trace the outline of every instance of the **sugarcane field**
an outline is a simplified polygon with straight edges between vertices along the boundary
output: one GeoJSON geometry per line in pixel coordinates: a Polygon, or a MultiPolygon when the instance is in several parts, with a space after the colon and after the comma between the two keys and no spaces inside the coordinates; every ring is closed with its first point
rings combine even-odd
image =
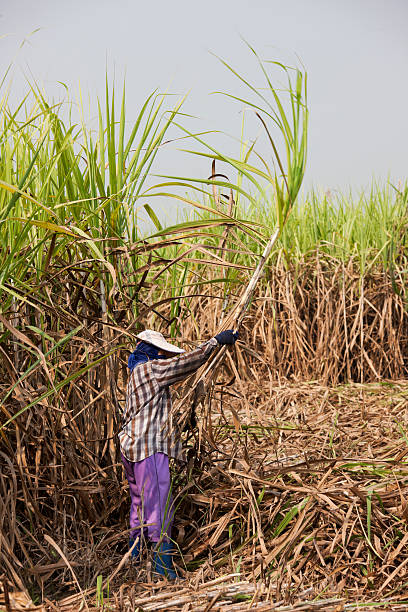
{"type": "Polygon", "coordinates": [[[61,103],[29,74],[22,97],[16,100],[8,69],[3,71],[0,101],[0,611],[68,612],[72,611],[189,612],[408,610],[408,182],[380,176],[360,191],[313,188],[304,181],[314,143],[311,129],[313,74],[293,53],[293,64],[281,61],[279,50],[240,40],[240,49],[252,63],[248,73],[227,52],[214,60],[235,85],[219,94],[230,113],[239,112],[242,130],[227,147],[210,124],[193,129],[186,95],[158,89],[149,91],[137,109],[127,101],[131,73],[122,81],[106,69],[102,95],[94,102],[74,101],[68,88],[61,103]],[[159,157],[173,144],[184,158],[204,170],[173,172],[159,157]]]}

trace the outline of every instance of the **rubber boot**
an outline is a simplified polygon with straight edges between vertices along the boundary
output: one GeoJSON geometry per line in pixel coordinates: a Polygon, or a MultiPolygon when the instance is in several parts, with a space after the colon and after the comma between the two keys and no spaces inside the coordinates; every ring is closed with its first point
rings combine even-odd
{"type": "Polygon", "coordinates": [[[174,545],[170,542],[162,542],[158,548],[154,551],[153,562],[153,572],[160,575],[165,577],[170,580],[175,580],[177,576],[173,568],[173,557],[175,550],[174,545]]]}
{"type": "MultiPolygon", "coordinates": [[[[133,561],[137,562],[140,560],[141,542],[140,537],[139,537],[131,553],[131,557],[133,561]]],[[[130,550],[135,542],[135,539],[130,538],[129,541],[129,548],[130,550]]]]}

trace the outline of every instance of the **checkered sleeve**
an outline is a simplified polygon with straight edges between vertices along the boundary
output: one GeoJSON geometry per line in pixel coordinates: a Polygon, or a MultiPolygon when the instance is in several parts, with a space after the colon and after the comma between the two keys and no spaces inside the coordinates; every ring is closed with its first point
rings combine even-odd
{"type": "Polygon", "coordinates": [[[196,371],[207,360],[218,343],[216,339],[212,338],[194,350],[166,360],[153,360],[151,363],[151,371],[154,378],[160,388],[168,386],[183,380],[196,371]]]}

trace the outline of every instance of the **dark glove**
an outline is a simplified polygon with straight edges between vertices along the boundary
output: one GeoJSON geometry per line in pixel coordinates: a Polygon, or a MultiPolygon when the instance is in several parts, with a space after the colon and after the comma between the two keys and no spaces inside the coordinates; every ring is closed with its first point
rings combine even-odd
{"type": "Polygon", "coordinates": [[[217,341],[220,345],[233,345],[237,339],[238,337],[238,332],[233,332],[233,330],[227,330],[221,332],[215,336],[215,337],[217,341]]]}

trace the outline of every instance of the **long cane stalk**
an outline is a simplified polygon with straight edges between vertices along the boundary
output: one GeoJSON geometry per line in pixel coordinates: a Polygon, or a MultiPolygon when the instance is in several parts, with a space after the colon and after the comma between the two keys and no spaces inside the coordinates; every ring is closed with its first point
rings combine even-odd
{"type": "MultiPolygon", "coordinates": [[[[223,63],[257,98],[256,103],[234,96],[226,95],[253,108],[264,129],[272,150],[273,166],[271,167],[258,155],[262,162],[261,169],[250,164],[248,160],[252,147],[244,159],[237,160],[226,156],[209,146],[210,152],[208,156],[228,164],[257,188],[261,198],[268,197],[264,187],[265,183],[272,188],[276,206],[276,226],[268,241],[253,273],[237,304],[222,321],[221,329],[233,328],[239,330],[267,261],[284,227],[299,192],[304,176],[306,160],[308,115],[307,102],[307,82],[306,75],[296,68],[294,82],[292,76],[292,69],[275,62],[270,62],[284,71],[288,85],[285,93],[288,95],[287,110],[282,99],[282,90],[274,87],[264,64],[253,49],[249,47],[257,59],[266,80],[266,90],[271,94],[269,100],[264,89],[255,88],[227,64],[223,63]],[[283,164],[276,145],[268,126],[267,121],[277,130],[283,140],[287,163],[283,164]]],[[[194,382],[190,384],[188,396],[197,397],[198,388],[206,387],[223,361],[227,349],[223,346],[196,375],[194,382]]],[[[225,183],[214,181],[214,185],[218,184],[225,187],[225,183]]],[[[237,183],[236,190],[242,194],[242,190],[237,183]]],[[[230,188],[235,187],[228,182],[230,188]]],[[[198,139],[201,144],[207,144],[198,139]]]]}
{"type": "MultiPolygon", "coordinates": [[[[225,329],[233,324],[234,331],[239,331],[241,325],[254,293],[257,284],[261,276],[266,263],[279,236],[281,229],[277,226],[265,248],[256,268],[250,280],[233,313],[233,319],[229,316],[224,323],[222,327],[225,329]]],[[[223,346],[210,361],[205,370],[200,376],[200,380],[205,380],[210,372],[215,370],[215,367],[220,365],[225,355],[227,347],[223,346]]]]}

